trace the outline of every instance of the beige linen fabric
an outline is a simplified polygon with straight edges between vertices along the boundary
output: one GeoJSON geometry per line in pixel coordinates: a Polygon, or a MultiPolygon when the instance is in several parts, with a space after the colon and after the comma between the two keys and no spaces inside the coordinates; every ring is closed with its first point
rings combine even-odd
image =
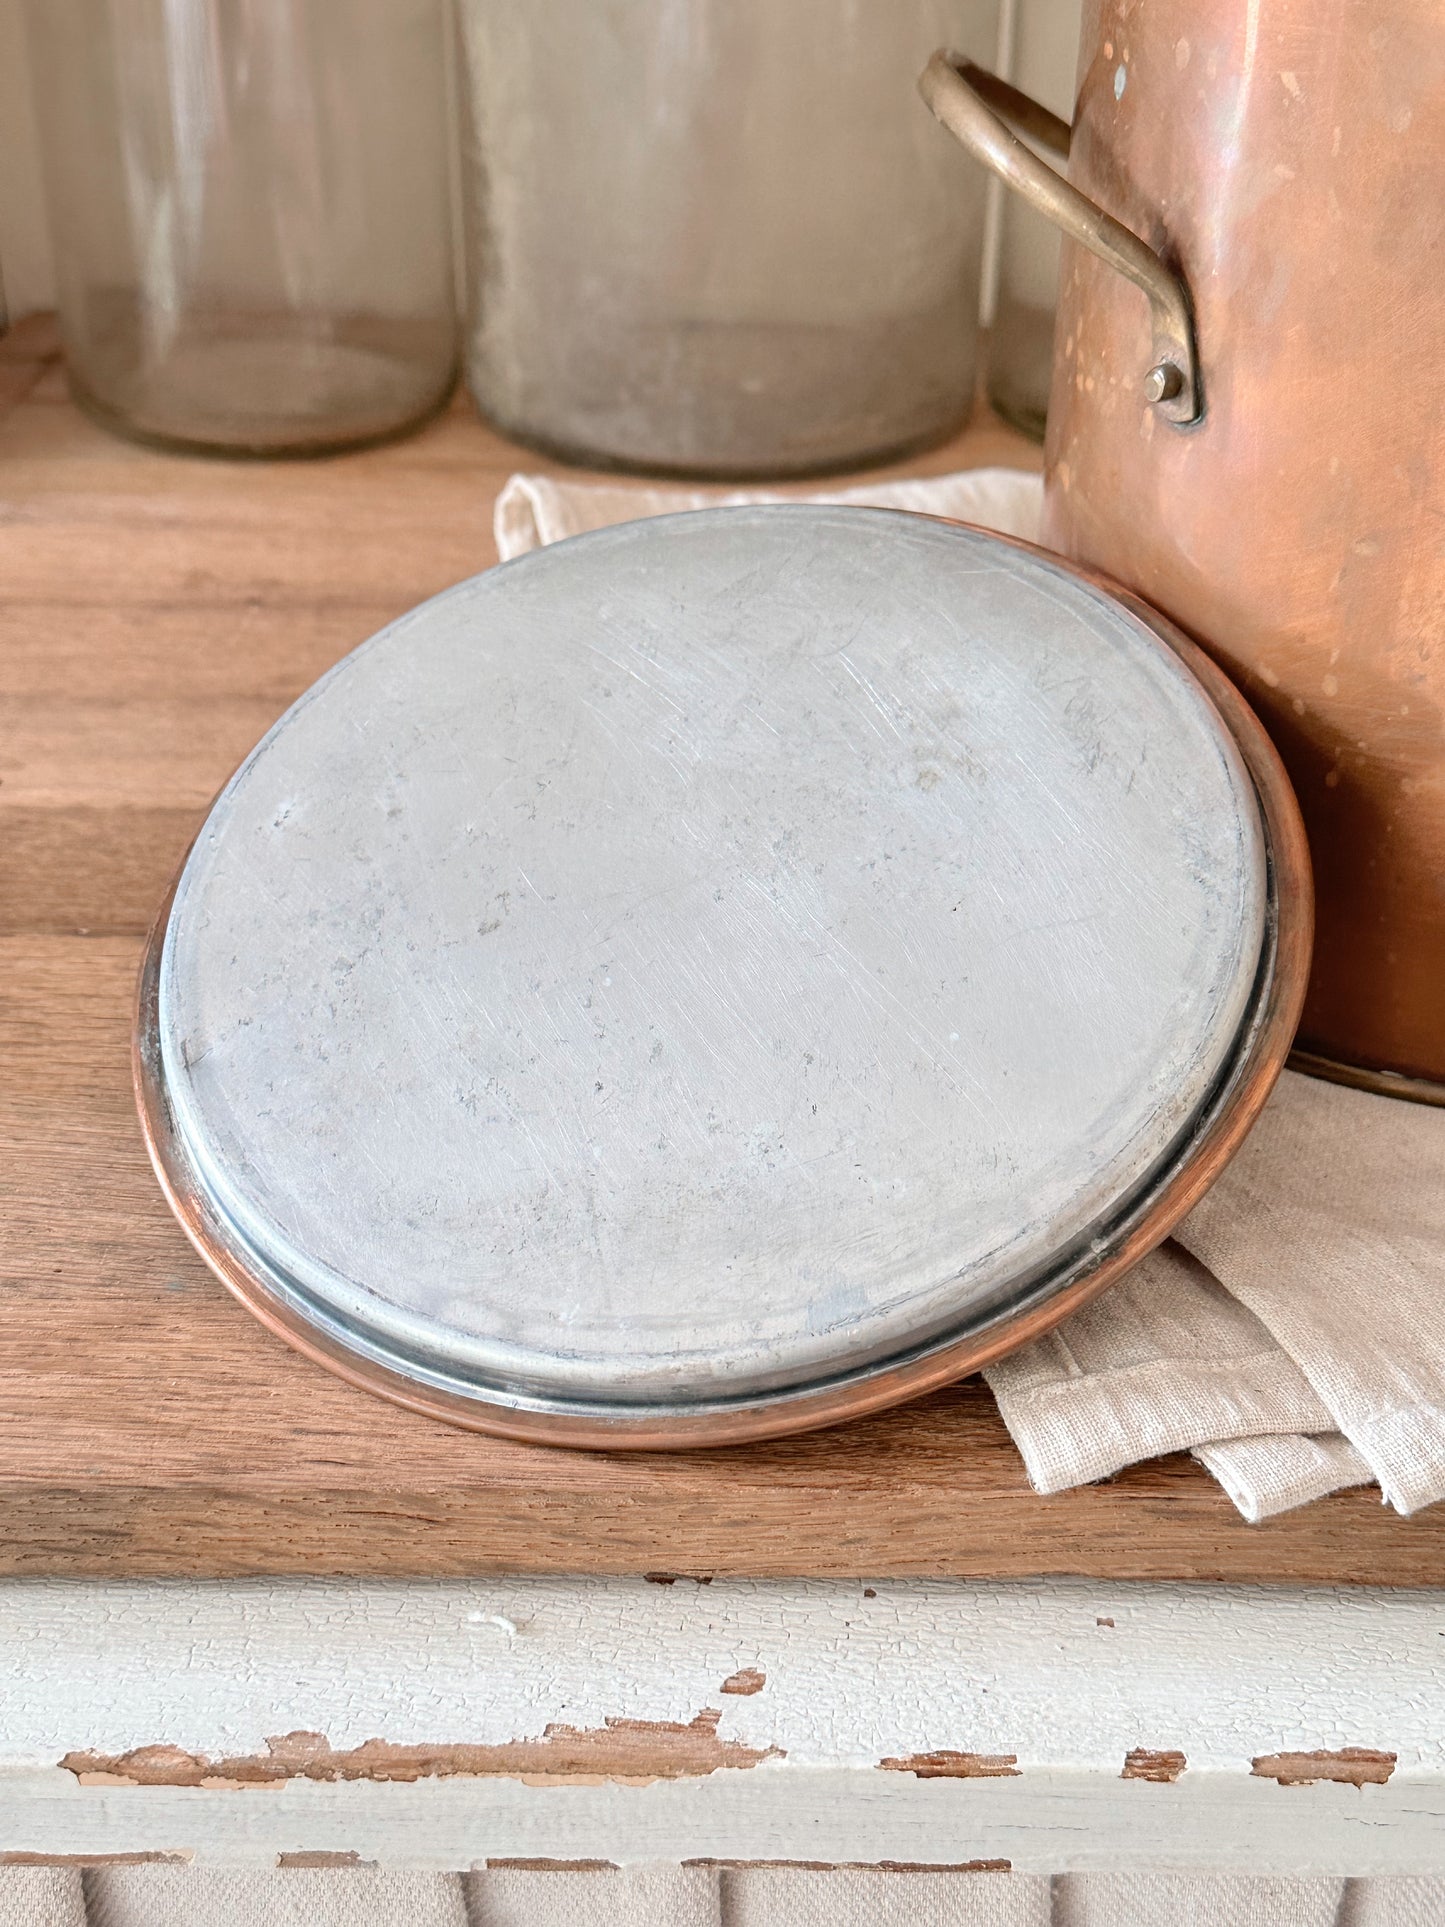
{"type": "Polygon", "coordinates": [[[1051,1884],[1048,1876],[1030,1876],[1002,1871],[829,1869],[743,1867],[723,1875],[721,1927],[1051,1927],[1051,1884]]]}
{"type": "Polygon", "coordinates": [[[1372,1483],[1371,1468],[1348,1440],[1336,1433],[1328,1432],[1317,1435],[1284,1435],[1225,1439],[1194,1448],[1194,1456],[1216,1479],[1246,1519],[1254,1523],[1334,1491],[1372,1483]]]}
{"type": "Polygon", "coordinates": [[[1336,1430],[1331,1408],[1263,1323],[1175,1240],[1168,1240],[1109,1292],[1050,1333],[993,1365],[985,1374],[1036,1489],[1047,1494],[1106,1476],[1142,1458],[1190,1449],[1251,1523],[1342,1488],[1372,1482],[1372,1468],[1336,1430]]]}
{"type": "Polygon", "coordinates": [[[462,1883],[458,1876],[365,1868],[234,1871],[178,1866],[93,1868],[85,1876],[86,1913],[78,1927],[469,1927],[462,1883]]]}
{"type": "Polygon", "coordinates": [[[1232,1298],[1198,1261],[1168,1240],[1107,1293],[1046,1335],[992,1367],[987,1374],[1037,1490],[1050,1493],[1107,1476],[1139,1458],[1262,1434],[1320,1434],[1332,1428],[1330,1413],[1302,1374],[1251,1312],[1232,1298]]]}
{"type": "Polygon", "coordinates": [[[1168,1245],[1094,1306],[989,1370],[989,1382],[1039,1489],[1058,1490],[1162,1449],[1193,1449],[1248,1518],[1260,1518],[1341,1487],[1375,1481],[1391,1504],[1406,1514],[1445,1496],[1445,1112],[1286,1072],[1248,1141],[1168,1245]],[[1247,1340],[1250,1328],[1276,1350],[1273,1362],[1247,1340]],[[1208,1369],[1212,1347],[1227,1369],[1208,1369]]]}
{"type": "Polygon", "coordinates": [[[909,479],[827,493],[790,494],[673,487],[641,488],[634,484],[575,484],[540,475],[512,475],[498,497],[494,513],[494,536],[502,561],[567,537],[639,517],[704,508],[805,499],[811,502],[897,508],[973,522],[1027,540],[1037,540],[1042,501],[1038,476],[1011,469],[989,468],[963,471],[927,480],[909,479]]]}
{"type": "Polygon", "coordinates": [[[1416,1877],[1336,1878],[1170,1873],[1027,1875],[998,1871],[740,1866],[724,1869],[665,1865],[591,1870],[495,1868],[465,1876],[356,1869],[237,1872],[179,1867],[97,1868],[82,1875],[74,1869],[0,1867],[0,1927],[301,1927],[577,1927],[1162,1927],[1439,1927],[1445,1920],[1445,1879],[1416,1877]]]}
{"type": "Polygon", "coordinates": [[[1052,1927],[1336,1927],[1346,1882],[1336,1878],[1288,1878],[1242,1875],[1202,1875],[1181,1873],[1091,1874],[1064,1875],[1055,1882],[1052,1927]]]}
{"type": "MultiPolygon", "coordinates": [[[[1035,1487],[1047,1493],[1104,1477],[1141,1458],[1193,1450],[1245,1517],[1254,1522],[1339,1489],[1374,1482],[1402,1513],[1445,1498],[1445,1193],[1445,1113],[1286,1073],[1245,1147],[1172,1239],[1097,1303],[985,1373],[1035,1487]]],[[[538,476],[513,476],[497,502],[494,533],[503,558],[610,522],[707,506],[786,498],[753,493],[568,483],[538,476]]],[[[1038,477],[992,468],[807,498],[946,514],[1030,539],[1037,535],[1042,492],[1038,477]]]]}
{"type": "Polygon", "coordinates": [[[1175,1235],[1260,1320],[1299,1366],[1396,1509],[1407,1514],[1445,1495],[1445,1111],[1285,1073],[1263,1117],[1228,1168],[1175,1235]]]}
{"type": "Polygon", "coordinates": [[[465,1889],[471,1927],[721,1927],[718,1873],[712,1868],[666,1865],[576,1870],[495,1867],[466,1876],[465,1889]]]}
{"type": "Polygon", "coordinates": [[[11,1867],[0,1868],[0,1927],[88,1927],[80,1870],[68,1868],[11,1867]]]}
{"type": "Polygon", "coordinates": [[[1337,1927],[1440,1927],[1445,1920],[1445,1879],[1424,1877],[1382,1876],[1374,1878],[1347,1881],[1344,1900],[1339,1913],[1337,1927]]]}

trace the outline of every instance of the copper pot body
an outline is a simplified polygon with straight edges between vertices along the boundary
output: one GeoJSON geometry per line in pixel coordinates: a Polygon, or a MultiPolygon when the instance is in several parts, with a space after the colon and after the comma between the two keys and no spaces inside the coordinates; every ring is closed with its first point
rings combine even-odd
{"type": "Polygon", "coordinates": [[[1082,246],[1065,243],[1046,452],[1046,544],[1130,587],[1204,644],[1250,699],[1278,746],[1303,808],[1317,880],[1317,942],[1299,1045],[1335,1062],[1445,1084],[1445,140],[1445,34],[1436,0],[1094,0],[1086,9],[1068,181],[1145,241],[1182,278],[1192,301],[1204,408],[1194,425],[1173,424],[1148,400],[1149,312],[1138,290],[1082,246]]]}

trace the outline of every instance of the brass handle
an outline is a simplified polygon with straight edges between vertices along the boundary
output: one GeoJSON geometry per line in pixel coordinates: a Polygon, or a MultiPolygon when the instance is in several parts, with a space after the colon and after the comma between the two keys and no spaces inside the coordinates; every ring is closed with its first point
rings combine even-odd
{"type": "Polygon", "coordinates": [[[1153,326],[1153,355],[1142,381],[1144,396],[1167,420],[1182,426],[1198,421],[1203,414],[1203,397],[1190,300],[1183,281],[1168,269],[1146,243],[1075,188],[1015,136],[1001,115],[1057,154],[1068,155],[1069,130],[1065,123],[1021,93],[957,55],[941,49],[932,56],[917,85],[929,109],[967,150],[1060,229],[1138,286],[1148,298],[1153,326]]]}

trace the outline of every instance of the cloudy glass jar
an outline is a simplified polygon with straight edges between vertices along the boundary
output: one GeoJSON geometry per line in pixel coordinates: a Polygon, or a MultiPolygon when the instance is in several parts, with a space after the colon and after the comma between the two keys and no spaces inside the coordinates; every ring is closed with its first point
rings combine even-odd
{"type": "MultiPolygon", "coordinates": [[[[1038,442],[1043,439],[1051,383],[1060,255],[1060,231],[1018,194],[1002,194],[997,304],[988,352],[987,384],[990,401],[1000,415],[1038,442]]],[[[1011,71],[1021,89],[1067,122],[1072,119],[1074,81],[1080,30],[1080,0],[1015,0],[1012,25],[1011,71]]],[[[1052,155],[1051,162],[1062,170],[1066,162],[1052,155]]]]}
{"type": "Polygon", "coordinates": [[[450,212],[445,0],[33,0],[28,0],[26,20],[70,382],[82,407],[119,430],[160,444],[258,455],[314,453],[390,437],[440,406],[454,381],[457,330],[450,212]]]}
{"type": "Polygon", "coordinates": [[[463,177],[469,217],[469,379],[480,406],[503,430],[555,453],[595,465],[716,477],[803,475],[898,456],[944,437],[966,417],[973,399],[984,181],[917,99],[916,73],[941,43],[988,60],[994,45],[995,0],[527,0],[461,0],[468,128],[463,177]]]}

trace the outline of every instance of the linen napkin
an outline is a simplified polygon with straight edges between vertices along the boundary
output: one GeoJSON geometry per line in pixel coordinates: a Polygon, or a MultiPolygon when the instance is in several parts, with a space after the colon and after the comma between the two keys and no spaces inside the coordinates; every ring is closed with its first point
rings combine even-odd
{"type": "Polygon", "coordinates": [[[631,519],[696,509],[798,500],[902,509],[968,521],[1027,540],[1037,540],[1042,508],[1041,478],[1020,470],[982,467],[927,479],[908,478],[830,493],[783,494],[760,491],[574,483],[538,475],[513,474],[497,498],[494,513],[494,536],[502,561],[564,538],[631,519]]]}
{"type": "MultiPolygon", "coordinates": [[[[1362,1092],[1286,1071],[1247,1142],[1173,1236],[1098,1300],[984,1372],[1034,1487],[1045,1494],[1106,1477],[1137,1460],[1180,1450],[1192,1451],[1251,1522],[1349,1486],[1377,1483],[1385,1500],[1405,1514],[1445,1497],[1445,1110],[1362,1092]]],[[[503,560],[561,538],[627,519],[712,506],[799,498],[758,492],[583,484],[519,474],[497,499],[494,534],[503,560]]],[[[1037,540],[1042,497],[1039,477],[1007,469],[981,469],[809,495],[808,500],[901,508],[947,516],[1037,540]]]]}

